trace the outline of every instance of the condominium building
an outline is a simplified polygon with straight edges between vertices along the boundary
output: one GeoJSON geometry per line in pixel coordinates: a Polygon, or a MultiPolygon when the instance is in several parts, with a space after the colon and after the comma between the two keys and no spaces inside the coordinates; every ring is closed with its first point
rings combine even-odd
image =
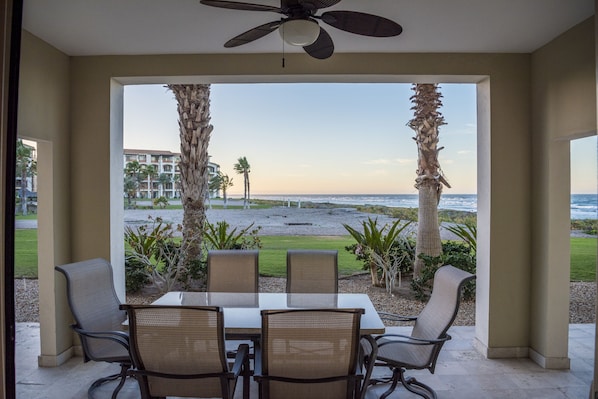
{"type": "MultiPolygon", "coordinates": [[[[123,154],[123,169],[131,162],[136,161],[143,166],[153,165],[156,173],[148,176],[140,182],[139,189],[137,193],[137,198],[158,198],[163,196],[168,199],[180,198],[180,173],[178,165],[180,160],[180,153],[175,153],[163,150],[124,149],[123,154]]],[[[210,178],[218,174],[220,169],[219,165],[209,161],[208,166],[208,171],[210,178]]],[[[219,192],[210,192],[211,197],[217,196],[219,192]]]]}

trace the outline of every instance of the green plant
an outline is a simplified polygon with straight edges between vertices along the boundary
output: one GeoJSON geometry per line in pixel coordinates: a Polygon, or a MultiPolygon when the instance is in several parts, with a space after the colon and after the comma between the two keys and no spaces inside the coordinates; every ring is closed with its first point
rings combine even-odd
{"type": "MultiPolygon", "coordinates": [[[[438,268],[443,265],[450,265],[469,272],[475,275],[476,269],[476,257],[469,245],[458,242],[450,241],[445,241],[443,244],[443,253],[439,256],[434,257],[421,254],[419,256],[423,261],[424,265],[419,276],[413,279],[411,283],[411,288],[416,298],[420,300],[427,300],[431,292],[434,275],[438,268]]],[[[463,298],[466,300],[472,299],[475,295],[475,280],[466,284],[463,289],[463,298]]]]}
{"type": "Polygon", "coordinates": [[[171,290],[177,281],[179,272],[178,266],[180,253],[180,244],[174,240],[172,225],[163,222],[161,218],[152,219],[151,215],[148,219],[152,221],[152,225],[142,225],[134,229],[128,226],[125,229],[125,239],[131,249],[126,251],[125,255],[127,259],[136,261],[142,263],[148,279],[157,287],[160,292],[166,292],[171,290]]]}
{"type": "Polygon", "coordinates": [[[405,259],[402,255],[397,258],[397,253],[391,250],[397,241],[401,240],[400,234],[411,222],[404,223],[400,220],[395,221],[390,227],[386,224],[382,227],[378,227],[377,220],[369,218],[362,223],[363,229],[363,233],[346,224],[342,224],[349,233],[357,242],[354,252],[359,259],[363,259],[369,264],[372,281],[372,285],[377,286],[382,285],[382,280],[384,280],[387,290],[392,291],[397,275],[400,275],[400,267],[405,259]],[[382,270],[382,278],[379,278],[378,270],[382,270]]]}
{"type": "Polygon", "coordinates": [[[466,225],[456,224],[445,226],[445,229],[451,232],[456,235],[468,245],[475,253],[477,249],[477,225],[473,224],[466,223],[466,225]]]}
{"type": "Polygon", "coordinates": [[[571,230],[580,230],[586,234],[595,235],[597,234],[598,223],[598,219],[572,219],[571,222],[571,230]]]}
{"type": "Polygon", "coordinates": [[[213,249],[245,249],[260,248],[261,246],[260,240],[258,234],[261,227],[252,228],[254,224],[253,222],[247,227],[238,231],[236,227],[229,231],[230,225],[225,221],[219,221],[214,225],[206,221],[204,237],[206,245],[208,245],[213,249]]]}
{"type": "Polygon", "coordinates": [[[125,260],[125,284],[127,293],[133,293],[137,292],[150,282],[146,268],[144,263],[136,259],[128,256],[125,260]]]}
{"type": "Polygon", "coordinates": [[[165,207],[169,205],[169,203],[166,197],[162,196],[157,198],[156,198],[152,201],[154,206],[158,206],[162,209],[167,208],[165,207]]]}

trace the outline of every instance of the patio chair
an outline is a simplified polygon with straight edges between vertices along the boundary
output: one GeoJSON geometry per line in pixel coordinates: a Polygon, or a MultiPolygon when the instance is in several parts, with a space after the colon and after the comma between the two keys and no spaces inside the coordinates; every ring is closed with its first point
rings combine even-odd
{"type": "Polygon", "coordinates": [[[184,397],[220,398],[233,399],[238,376],[243,374],[243,399],[249,398],[248,351],[247,345],[239,345],[234,364],[229,370],[224,345],[224,325],[222,307],[135,305],[124,304],[120,307],[128,312],[131,354],[134,366],[131,372],[138,380],[142,398],[146,399],[169,396],[184,397]]]}
{"type": "Polygon", "coordinates": [[[435,273],[432,294],[428,302],[420,314],[414,317],[407,317],[383,313],[379,313],[383,319],[398,321],[411,321],[415,322],[411,335],[385,334],[376,337],[377,347],[377,356],[367,356],[366,350],[366,363],[375,360],[375,365],[388,367],[392,372],[392,377],[385,379],[371,379],[371,385],[383,382],[391,382],[389,389],[381,395],[379,399],[384,399],[394,391],[400,381],[406,389],[426,399],[438,398],[435,391],[429,386],[422,383],[411,377],[407,378],[404,373],[409,370],[420,370],[427,369],[433,374],[435,370],[437,358],[445,342],[451,339],[447,331],[454,321],[459,308],[462,287],[467,282],[475,278],[475,275],[449,265],[440,267],[435,273]]]}
{"type": "Polygon", "coordinates": [[[338,251],[334,250],[287,250],[287,282],[286,289],[287,293],[338,293],[338,251]]]}
{"type": "Polygon", "coordinates": [[[126,318],[126,312],[119,309],[120,303],[114,288],[112,267],[106,259],[97,258],[89,260],[56,266],[55,270],[61,273],[66,277],[67,298],[75,323],[71,327],[79,335],[85,362],[91,361],[117,363],[121,368],[120,373],[101,378],[92,383],[88,390],[88,395],[91,399],[93,390],[105,382],[120,379],[111,397],[115,399],[126,380],[127,372],[131,366],[127,333],[123,331],[123,322],[126,318]]]}
{"type": "MultiPolygon", "coordinates": [[[[257,352],[254,379],[258,382],[260,398],[309,399],[335,399],[362,398],[373,367],[362,369],[360,351],[360,322],[364,309],[285,309],[283,310],[262,310],[262,348],[257,352]]],[[[376,345],[372,338],[368,336],[370,349],[376,345]]]]}
{"type": "MultiPolygon", "coordinates": [[[[259,293],[259,263],[258,258],[259,252],[256,250],[209,250],[207,258],[207,292],[259,293]]],[[[259,344],[259,336],[241,335],[243,336],[234,336],[229,334],[227,337],[228,357],[233,359],[236,355],[234,350],[246,339],[250,339],[254,347],[259,344]]]]}
{"type": "Polygon", "coordinates": [[[207,276],[207,291],[213,292],[258,293],[258,288],[259,271],[258,268],[258,250],[209,250],[207,260],[208,267],[207,276]]]}

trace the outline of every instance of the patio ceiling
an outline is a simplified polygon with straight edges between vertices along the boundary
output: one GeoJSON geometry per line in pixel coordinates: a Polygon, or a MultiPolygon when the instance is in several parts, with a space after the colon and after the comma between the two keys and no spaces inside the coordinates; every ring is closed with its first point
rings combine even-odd
{"type": "MultiPolygon", "coordinates": [[[[202,5],[196,0],[26,0],[24,4],[23,28],[71,56],[122,54],[276,53],[282,51],[282,41],[276,33],[237,48],[225,49],[222,44],[230,38],[256,26],[279,19],[279,14],[219,9],[202,5]]],[[[321,23],[333,38],[337,52],[501,52],[530,53],[570,28],[594,14],[594,0],[374,0],[344,0],[327,10],[352,10],[380,15],[396,21],[403,26],[404,32],[396,38],[369,38],[347,33],[321,23]]],[[[248,0],[257,4],[279,5],[278,0],[248,0]]],[[[285,52],[298,52],[303,50],[286,45],[285,52]]]]}

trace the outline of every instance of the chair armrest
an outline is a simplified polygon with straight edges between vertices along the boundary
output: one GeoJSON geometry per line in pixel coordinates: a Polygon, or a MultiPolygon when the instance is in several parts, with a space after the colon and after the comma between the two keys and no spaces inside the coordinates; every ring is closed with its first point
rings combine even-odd
{"type": "Polygon", "coordinates": [[[428,339],[418,338],[400,334],[386,334],[375,337],[375,339],[378,346],[379,347],[385,346],[391,344],[397,344],[426,345],[436,345],[447,341],[451,339],[451,336],[447,334],[445,337],[437,339],[428,339]],[[388,337],[401,338],[399,339],[393,339],[382,342],[377,342],[381,339],[388,338],[388,337]]]}
{"type": "Polygon", "coordinates": [[[240,344],[237,350],[232,370],[231,371],[235,377],[239,376],[248,362],[247,361],[249,357],[249,346],[246,344],[240,344]]]}
{"type": "Polygon", "coordinates": [[[379,317],[383,320],[396,321],[405,321],[412,322],[416,320],[417,320],[417,316],[406,316],[395,314],[384,312],[378,312],[379,317]]]}
{"type": "Polygon", "coordinates": [[[100,339],[104,339],[112,341],[122,345],[125,349],[129,350],[129,338],[128,334],[122,331],[88,331],[74,325],[72,327],[75,332],[81,335],[89,338],[100,339]]]}
{"type": "Polygon", "coordinates": [[[261,346],[259,349],[256,345],[256,347],[254,347],[254,369],[253,376],[254,380],[258,382],[262,380],[262,355],[261,346]]]}

